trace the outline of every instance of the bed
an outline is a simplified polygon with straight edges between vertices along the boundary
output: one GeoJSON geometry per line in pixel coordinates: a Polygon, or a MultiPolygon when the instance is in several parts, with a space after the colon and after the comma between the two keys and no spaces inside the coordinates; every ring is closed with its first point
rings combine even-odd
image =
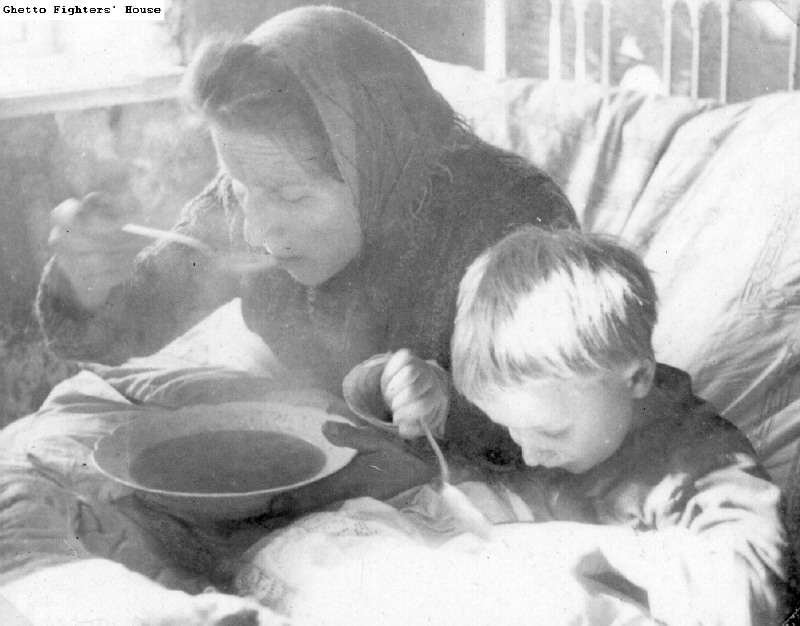
{"type": "MultiPolygon", "coordinates": [[[[156,532],[131,501],[129,492],[103,478],[90,461],[91,448],[102,434],[155,405],[165,407],[265,398],[341,412],[339,401],[313,390],[276,392],[266,382],[280,375],[279,368],[263,345],[243,327],[238,302],[233,301],[156,355],[114,367],[85,371],[57,386],[39,411],[0,431],[0,621],[5,624],[294,624],[349,623],[487,623],[652,624],[645,607],[602,586],[577,585],[553,563],[538,566],[541,594],[533,596],[518,585],[490,587],[469,561],[470,545],[431,561],[427,545],[451,538],[456,530],[428,486],[400,494],[386,502],[365,498],[273,534],[236,574],[238,593],[211,587],[210,577],[174,565],[168,549],[183,538],[181,526],[156,532]],[[363,601],[331,616],[330,606],[358,584],[363,601]],[[390,547],[410,554],[405,570],[388,569],[382,556],[390,547]],[[449,579],[452,570],[463,573],[436,595],[422,581],[449,579]],[[401,593],[379,595],[399,579],[411,581],[401,593]],[[263,577],[265,562],[281,575],[263,577]],[[418,600],[409,614],[408,597],[418,600]],[[480,585],[483,602],[474,601],[480,585]]],[[[489,45],[485,72],[420,58],[433,83],[485,139],[529,158],[551,174],[569,196],[585,229],[617,235],[637,249],[653,273],[662,304],[654,343],[659,360],[690,372],[697,392],[748,435],[766,467],[785,494],[791,521],[800,518],[800,210],[800,93],[792,91],[797,33],[792,40],[788,90],[727,104],[723,80],[717,98],[699,98],[696,86],[685,96],[661,96],[614,88],[601,70],[599,83],[586,80],[585,62],[576,61],[575,80],[560,81],[558,61],[549,80],[507,77],[502,54],[489,45]]],[[[495,521],[535,519],[536,510],[466,471],[460,477],[464,491],[495,521]]],[[[504,43],[502,2],[488,2],[487,41],[504,43]]],[[[557,19],[550,31],[560,38],[557,19]]]]}

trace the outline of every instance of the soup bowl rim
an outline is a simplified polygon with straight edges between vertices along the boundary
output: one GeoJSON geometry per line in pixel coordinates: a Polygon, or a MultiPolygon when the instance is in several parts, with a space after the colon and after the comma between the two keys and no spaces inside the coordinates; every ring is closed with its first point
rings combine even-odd
{"type": "MultiPolygon", "coordinates": [[[[99,471],[117,483],[130,488],[139,493],[179,500],[231,500],[273,495],[306,486],[334,473],[347,465],[357,454],[356,449],[332,444],[322,435],[322,425],[325,421],[353,424],[344,417],[313,407],[303,407],[277,402],[228,402],[217,405],[203,404],[171,409],[148,410],[129,419],[96,440],[91,455],[92,461],[99,471]],[[252,429],[261,432],[277,432],[296,436],[320,450],[325,455],[325,465],[307,479],[283,485],[250,491],[230,492],[204,492],[182,491],[150,487],[134,480],[127,471],[117,471],[113,457],[119,457],[120,442],[129,432],[135,433],[153,422],[157,423],[165,419],[174,421],[172,425],[183,419],[189,420],[193,414],[205,411],[216,413],[222,411],[231,412],[242,411],[285,414],[289,413],[305,417],[306,426],[309,422],[319,426],[319,431],[302,432],[297,428],[252,429]]],[[[223,427],[209,430],[192,430],[161,438],[154,437],[158,443],[193,434],[218,431],[243,430],[238,428],[230,428],[231,423],[220,420],[217,424],[223,427]]],[[[136,455],[153,446],[144,445],[133,454],[128,454],[128,469],[136,455]]],[[[125,461],[116,459],[118,465],[125,466],[125,461]]],[[[210,422],[219,418],[211,417],[210,422]]]]}

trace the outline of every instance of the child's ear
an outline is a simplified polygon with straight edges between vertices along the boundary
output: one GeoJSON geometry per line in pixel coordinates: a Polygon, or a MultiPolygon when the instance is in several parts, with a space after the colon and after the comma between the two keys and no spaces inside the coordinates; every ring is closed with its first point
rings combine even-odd
{"type": "Polygon", "coordinates": [[[652,386],[655,375],[656,364],[654,359],[636,359],[630,363],[625,373],[633,398],[644,398],[649,392],[652,386]]]}

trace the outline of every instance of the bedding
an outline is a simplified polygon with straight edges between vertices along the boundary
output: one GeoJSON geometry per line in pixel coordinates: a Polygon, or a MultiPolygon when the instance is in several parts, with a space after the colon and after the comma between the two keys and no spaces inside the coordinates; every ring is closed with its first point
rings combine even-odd
{"type": "MultiPolygon", "coordinates": [[[[606,94],[599,86],[515,78],[495,82],[475,70],[422,60],[433,82],[485,139],[530,158],[559,182],[575,207],[584,229],[617,235],[637,248],[654,274],[662,305],[655,339],[657,359],[692,373],[697,393],[748,434],[766,467],[785,493],[791,521],[800,517],[800,324],[800,217],[796,206],[800,197],[800,93],[777,93],[734,105],[614,91],[606,94]]],[[[227,589],[212,589],[214,572],[176,566],[169,549],[123,490],[100,477],[88,460],[92,444],[104,431],[153,405],[168,406],[263,397],[324,407],[337,406],[329,396],[314,391],[279,391],[271,381],[282,378],[282,369],[260,340],[243,327],[238,302],[232,302],[155,356],[80,374],[59,385],[38,412],[0,431],[0,599],[0,618],[14,611],[33,624],[109,623],[151,624],[286,623],[286,601],[308,610],[323,610],[302,594],[318,592],[320,578],[342,584],[326,587],[318,602],[340,600],[341,611],[378,610],[401,617],[403,593],[378,595],[382,585],[371,585],[375,604],[347,604],[348,595],[368,590],[357,575],[362,564],[371,584],[399,574],[378,557],[392,545],[403,545],[412,557],[403,567],[404,577],[420,586],[403,591],[426,598],[418,606],[479,609],[467,590],[487,583],[473,567],[480,551],[470,544],[448,544],[459,531],[437,506],[435,490],[424,486],[383,504],[376,499],[356,500],[260,538],[250,552],[234,551],[233,568],[241,597],[227,589]],[[423,582],[437,580],[455,567],[464,574],[462,587],[450,590],[449,600],[437,603],[423,582]],[[291,552],[306,555],[303,573],[263,574],[291,552]],[[278,588],[289,594],[258,603],[278,588]],[[311,557],[319,550],[323,567],[311,557]]],[[[562,605],[581,606],[579,619],[597,624],[592,609],[606,616],[606,623],[647,623],[648,617],[637,603],[559,571],[551,576],[566,591],[546,606],[521,590],[493,589],[495,604],[509,611],[508,623],[519,623],[519,611],[551,610],[565,619],[574,615],[562,605]]],[[[483,476],[464,472],[456,477],[475,502],[496,522],[536,518],[536,497],[518,500],[483,476]]],[[[207,557],[217,564],[221,552],[210,551],[207,557]]],[[[507,553],[492,563],[510,563],[507,553]]],[[[313,618],[298,613],[293,623],[313,618]]]]}
{"type": "MultiPolygon", "coordinates": [[[[490,545],[472,535],[460,533],[442,511],[438,492],[426,486],[385,503],[366,498],[349,500],[338,511],[312,514],[258,542],[247,552],[246,563],[237,576],[236,589],[290,616],[294,624],[320,625],[381,623],[390,626],[424,623],[451,626],[474,624],[591,624],[596,625],[653,624],[642,605],[597,581],[576,576],[562,563],[560,552],[543,550],[531,554],[512,545],[490,545]]],[[[499,513],[508,505],[508,496],[482,482],[470,482],[462,486],[478,501],[499,513]]],[[[564,538],[552,531],[541,538],[552,545],[563,544],[564,538]]],[[[506,508],[504,515],[495,514],[496,521],[510,521],[517,517],[506,508]]]]}
{"type": "MultiPolygon", "coordinates": [[[[244,397],[269,399],[326,409],[340,407],[339,400],[322,391],[276,389],[275,380],[228,366],[191,364],[201,338],[195,335],[182,355],[172,345],[166,353],[121,367],[85,371],[57,387],[40,411],[5,428],[0,437],[0,594],[7,604],[33,624],[68,624],[89,622],[115,624],[283,624],[290,615],[292,624],[367,623],[379,613],[398,625],[411,598],[423,603],[454,564],[473,577],[455,585],[442,603],[430,600],[430,616],[437,623],[462,623],[467,597],[475,598],[474,585],[485,585],[487,559],[470,546],[439,549],[445,541],[463,534],[439,500],[437,491],[428,485],[402,493],[387,504],[371,497],[347,501],[343,508],[310,515],[272,535],[261,527],[247,527],[223,534],[210,527],[188,532],[184,523],[131,498],[131,489],[107,480],[93,464],[90,454],[95,441],[121,423],[151,413],[149,406],[175,406],[244,397]],[[385,584],[392,575],[409,574],[406,588],[385,584]],[[392,563],[383,556],[402,547],[403,563],[392,563]],[[214,589],[229,576],[236,580],[233,589],[214,589]],[[339,581],[321,593],[320,579],[339,581]],[[339,611],[330,618],[330,603],[339,598],[339,611]],[[357,584],[366,571],[369,584],[357,584]],[[359,601],[369,591],[372,603],[359,601]]],[[[510,602],[524,580],[516,575],[516,587],[500,576],[493,594],[508,608],[508,623],[523,623],[522,616],[542,616],[549,624],[570,623],[577,616],[593,616],[591,623],[648,623],[642,606],[590,581],[581,582],[565,569],[556,574],[552,564],[519,562],[516,567],[531,570],[526,584],[541,576],[542,597],[535,593],[525,604],[510,602]]],[[[532,505],[484,479],[465,483],[465,491],[495,522],[533,519],[532,505]]],[[[224,328],[237,334],[244,329],[237,301],[208,321],[210,329],[224,328]]],[[[505,571],[514,560],[502,555],[488,560],[505,571]]],[[[466,466],[455,470],[460,479],[482,477],[466,466]]],[[[502,616],[489,595],[480,610],[502,616]]],[[[213,360],[214,348],[205,347],[202,359],[213,360]]],[[[227,341],[225,354],[235,357],[227,341]]]]}

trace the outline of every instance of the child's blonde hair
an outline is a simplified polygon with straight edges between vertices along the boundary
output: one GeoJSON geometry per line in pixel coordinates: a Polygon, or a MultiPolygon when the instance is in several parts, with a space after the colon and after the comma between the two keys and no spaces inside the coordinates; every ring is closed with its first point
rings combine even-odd
{"type": "Polygon", "coordinates": [[[472,263],[461,281],[452,347],[452,370],[456,388],[471,401],[486,399],[499,388],[519,385],[530,379],[590,374],[622,365],[635,358],[653,358],[652,333],[657,318],[655,289],[651,276],[639,256],[606,237],[566,230],[550,231],[535,227],[524,227],[511,234],[485,252],[472,263]]]}

